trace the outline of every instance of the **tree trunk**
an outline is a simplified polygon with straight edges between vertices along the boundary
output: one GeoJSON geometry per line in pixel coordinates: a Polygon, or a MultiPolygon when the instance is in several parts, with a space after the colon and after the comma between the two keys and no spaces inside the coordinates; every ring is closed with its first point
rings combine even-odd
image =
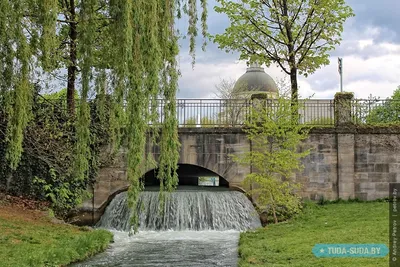
{"type": "Polygon", "coordinates": [[[278,223],[278,219],[276,214],[276,210],[275,207],[272,207],[273,215],[274,219],[274,223],[277,224],[278,223]]]}
{"type": "Polygon", "coordinates": [[[297,105],[298,99],[298,91],[297,74],[297,69],[296,67],[292,67],[290,70],[291,89],[291,97],[292,103],[296,103],[297,105]]]}
{"type": "MultiPolygon", "coordinates": [[[[300,118],[299,115],[298,95],[298,91],[297,74],[297,68],[295,67],[291,67],[290,70],[291,90],[291,98],[292,116],[293,122],[298,123],[300,118]]],[[[293,65],[291,64],[293,66],[295,66],[294,62],[293,65]]]]}
{"type": "Polygon", "coordinates": [[[272,194],[272,192],[270,197],[271,199],[271,205],[273,217],[274,219],[274,223],[277,224],[278,222],[278,220],[276,212],[276,206],[275,208],[276,203],[272,194]]]}
{"type": "Polygon", "coordinates": [[[9,192],[11,188],[11,184],[13,179],[12,171],[11,170],[7,176],[6,181],[6,187],[5,192],[7,193],[9,192]]]}
{"type": "Polygon", "coordinates": [[[68,74],[67,97],[67,108],[70,115],[73,116],[75,113],[75,87],[77,67],[76,68],[77,54],[76,38],[77,39],[76,21],[75,0],[70,0],[69,9],[70,16],[69,21],[70,19],[69,26],[69,57],[68,74]]]}
{"type": "MultiPolygon", "coordinates": [[[[287,44],[288,52],[288,61],[290,68],[291,91],[291,98],[292,106],[294,106],[298,101],[298,95],[297,76],[297,72],[296,59],[294,45],[293,35],[292,31],[292,27],[287,20],[284,22],[284,26],[288,40],[287,44]]],[[[288,2],[287,0],[283,0],[282,5],[282,10],[283,16],[287,17],[289,16],[288,11],[288,2]]]]}

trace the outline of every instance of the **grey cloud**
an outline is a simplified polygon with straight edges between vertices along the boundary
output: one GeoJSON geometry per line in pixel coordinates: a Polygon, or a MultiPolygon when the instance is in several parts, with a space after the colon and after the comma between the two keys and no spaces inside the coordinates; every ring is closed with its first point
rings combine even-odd
{"type": "Polygon", "coordinates": [[[347,40],[342,42],[341,46],[338,47],[334,50],[330,52],[330,56],[335,57],[356,56],[361,58],[365,60],[372,58],[381,56],[386,55],[388,51],[378,45],[380,44],[369,44],[362,48],[359,45],[359,44],[358,40],[347,40]]]}
{"type": "Polygon", "coordinates": [[[333,76],[324,77],[320,77],[318,78],[313,76],[312,76],[308,78],[307,77],[307,82],[310,84],[314,91],[318,92],[322,92],[328,90],[330,90],[338,86],[339,82],[339,77],[338,75],[336,80],[333,76]]]}
{"type": "MultiPolygon", "coordinates": [[[[332,72],[332,70],[322,69],[324,70],[319,71],[307,78],[307,82],[312,86],[313,90],[320,92],[333,89],[339,86],[339,76],[338,72],[332,72]]],[[[345,68],[344,77],[344,81],[346,84],[358,81],[368,81],[376,83],[384,83],[388,80],[380,74],[371,72],[367,73],[362,73],[352,72],[352,74],[346,74],[346,70],[345,68]]]]}
{"type": "Polygon", "coordinates": [[[400,42],[400,26],[399,28],[400,20],[399,12],[400,8],[400,1],[396,0],[378,0],[380,1],[372,0],[349,0],[348,3],[353,9],[355,14],[354,23],[352,28],[349,32],[363,31],[369,26],[379,27],[381,31],[375,39],[377,41],[400,42]]]}
{"type": "MultiPolygon", "coordinates": [[[[226,53],[226,52],[218,48],[216,44],[210,43],[209,44],[208,42],[205,53],[201,49],[201,45],[197,47],[196,56],[196,62],[199,63],[220,63],[229,62],[234,63],[234,61],[238,60],[239,56],[239,53],[235,52],[226,53]]],[[[186,47],[182,46],[180,56],[181,54],[181,60],[187,61],[191,60],[190,56],[189,55],[188,49],[183,49],[186,47]]]]}

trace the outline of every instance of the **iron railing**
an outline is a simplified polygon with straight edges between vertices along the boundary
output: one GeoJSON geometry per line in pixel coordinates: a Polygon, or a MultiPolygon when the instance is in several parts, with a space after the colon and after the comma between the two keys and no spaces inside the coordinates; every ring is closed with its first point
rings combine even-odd
{"type": "MultiPolygon", "coordinates": [[[[249,117],[253,105],[253,101],[248,99],[177,99],[176,108],[177,106],[177,117],[180,127],[241,127],[249,117]]],[[[299,100],[299,119],[300,123],[314,125],[334,125],[334,100],[299,100]]],[[[266,104],[273,110],[279,106],[279,100],[269,99],[266,104]]],[[[166,104],[164,100],[158,100],[158,113],[162,114],[166,104]]],[[[161,115],[158,122],[162,124],[162,115],[161,115]]]]}
{"type": "Polygon", "coordinates": [[[249,116],[251,101],[247,99],[225,99],[227,100],[219,99],[177,99],[177,117],[180,127],[237,127],[242,125],[249,116]]]}
{"type": "MultiPolygon", "coordinates": [[[[239,127],[243,126],[244,122],[249,118],[253,101],[249,99],[176,99],[176,109],[177,119],[180,127],[239,127]]],[[[396,100],[388,99],[384,100],[376,99],[354,99],[349,101],[351,115],[351,119],[354,124],[370,124],[394,122],[400,122],[400,100],[396,100]]],[[[299,102],[299,123],[317,126],[329,126],[335,124],[335,101],[332,99],[301,99],[299,102]]],[[[156,123],[162,123],[165,106],[167,104],[165,100],[159,99],[156,104],[157,112],[159,116],[156,123]]],[[[270,99],[267,102],[270,107],[277,107],[279,104],[278,100],[270,99]]],[[[61,101],[51,100],[45,100],[50,104],[59,105],[61,101]]],[[[61,109],[65,109],[66,105],[62,102],[61,109]]],[[[149,123],[153,125],[154,121],[149,123]]]]}
{"type": "Polygon", "coordinates": [[[378,99],[354,99],[351,103],[351,114],[353,123],[358,124],[381,124],[387,123],[400,122],[400,100],[392,99],[384,99],[386,100],[378,99]]]}
{"type": "Polygon", "coordinates": [[[326,99],[309,99],[307,100],[299,100],[299,107],[300,123],[305,124],[313,125],[317,126],[334,125],[335,105],[334,100],[326,99]]]}
{"type": "MultiPolygon", "coordinates": [[[[176,99],[176,109],[177,119],[180,127],[237,127],[242,125],[248,116],[250,108],[250,100],[244,99],[176,99]]],[[[157,123],[163,123],[163,114],[167,104],[165,100],[159,99],[157,102],[157,111],[159,115],[157,123]]]]}

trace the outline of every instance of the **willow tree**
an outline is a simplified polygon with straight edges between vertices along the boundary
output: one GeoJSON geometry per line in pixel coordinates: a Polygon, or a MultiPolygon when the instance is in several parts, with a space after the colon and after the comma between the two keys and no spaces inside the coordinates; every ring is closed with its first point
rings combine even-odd
{"type": "MultiPolygon", "coordinates": [[[[72,66],[80,75],[74,82],[80,90],[80,96],[75,124],[76,133],[75,180],[85,180],[88,176],[91,135],[89,128],[90,122],[88,96],[91,87],[96,88],[99,110],[106,111],[104,108],[107,91],[111,96],[111,108],[108,115],[112,131],[110,142],[117,148],[125,136],[129,152],[127,158],[128,164],[127,175],[131,185],[129,189],[129,204],[134,207],[142,184],[140,179],[142,167],[145,163],[144,150],[149,121],[159,121],[159,117],[163,116],[163,123],[158,125],[152,130],[161,132],[157,143],[160,147],[160,154],[158,166],[161,192],[174,190],[178,182],[176,171],[179,154],[175,98],[177,89],[178,73],[176,57],[179,51],[177,31],[174,27],[175,19],[185,13],[189,19],[190,53],[194,59],[195,51],[195,39],[197,35],[198,5],[202,7],[201,24],[203,36],[206,36],[207,0],[171,0],[137,0],[133,1],[121,0],[2,0],[0,4],[0,85],[1,91],[0,100],[6,111],[8,119],[8,157],[11,167],[15,169],[21,156],[24,131],[30,116],[30,99],[33,91],[32,80],[34,72],[39,69],[48,72],[67,66],[68,72],[72,66]],[[163,114],[158,114],[157,101],[161,96],[164,100],[163,114]],[[60,23],[68,26],[63,28],[60,23]],[[60,58],[65,58],[67,64],[60,58]]],[[[68,85],[73,81],[68,78],[68,85]]]]}
{"type": "Polygon", "coordinates": [[[220,47],[228,51],[240,51],[240,58],[268,65],[276,63],[284,72],[290,76],[292,101],[298,101],[298,87],[297,78],[298,74],[308,76],[322,66],[329,64],[329,51],[333,50],[335,46],[340,44],[343,25],[348,18],[354,15],[352,9],[346,5],[345,0],[244,0],[240,1],[218,0],[219,5],[214,8],[219,13],[225,13],[230,20],[231,24],[224,33],[214,36],[214,41],[218,43],[220,47]]]}

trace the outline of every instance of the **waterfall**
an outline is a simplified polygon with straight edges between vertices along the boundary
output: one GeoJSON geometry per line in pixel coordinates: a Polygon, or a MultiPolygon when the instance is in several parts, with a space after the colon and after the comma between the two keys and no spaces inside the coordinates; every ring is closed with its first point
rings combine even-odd
{"type": "Polygon", "coordinates": [[[159,211],[159,191],[145,191],[140,194],[138,204],[135,210],[139,217],[139,233],[132,236],[128,235],[131,209],[128,208],[126,192],[116,195],[107,208],[97,226],[110,229],[114,234],[114,242],[108,250],[82,263],[75,264],[72,266],[103,266],[112,267],[116,266],[161,267],[170,266],[179,267],[194,267],[237,266],[238,253],[237,249],[239,238],[239,231],[250,229],[261,226],[259,218],[251,203],[244,194],[236,191],[215,191],[220,188],[207,188],[213,191],[200,191],[201,187],[191,190],[186,186],[184,190],[180,190],[167,194],[163,212],[159,211]]]}
{"type": "MultiPolygon", "coordinates": [[[[227,230],[243,230],[260,227],[260,221],[256,212],[251,203],[244,194],[236,191],[176,191],[168,194],[166,200],[163,212],[159,211],[159,192],[141,192],[136,210],[139,214],[139,230],[146,231],[173,230],[177,231],[190,230],[200,231],[203,230],[216,230],[220,231],[227,230]]],[[[124,192],[117,195],[110,203],[97,226],[122,231],[129,231],[129,224],[130,210],[127,203],[127,193],[124,192]]]]}

